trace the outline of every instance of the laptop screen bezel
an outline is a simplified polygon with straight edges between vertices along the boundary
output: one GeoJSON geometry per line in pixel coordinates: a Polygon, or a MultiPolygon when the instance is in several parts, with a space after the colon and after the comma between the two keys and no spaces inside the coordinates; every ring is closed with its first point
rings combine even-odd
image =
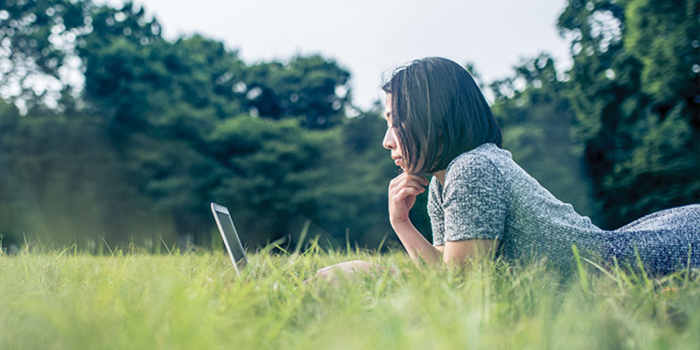
{"type": "Polygon", "coordinates": [[[231,260],[237,275],[240,275],[240,270],[246,266],[248,262],[246,255],[228,209],[224,206],[212,202],[211,205],[212,212],[226,249],[231,260]],[[224,214],[229,221],[233,229],[232,233],[233,237],[228,237],[217,214],[224,214]],[[243,255],[240,257],[236,257],[231,248],[231,244],[237,245],[243,255]]]}

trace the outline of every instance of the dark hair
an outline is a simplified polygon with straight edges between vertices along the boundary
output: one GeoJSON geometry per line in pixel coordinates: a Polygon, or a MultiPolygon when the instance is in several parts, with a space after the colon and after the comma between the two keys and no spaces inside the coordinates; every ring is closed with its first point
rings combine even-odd
{"type": "Polygon", "coordinates": [[[429,57],[413,61],[408,65],[398,68],[382,89],[391,95],[392,112],[391,119],[400,144],[402,155],[407,165],[406,172],[419,175],[445,170],[450,161],[459,155],[486,143],[494,143],[501,148],[502,142],[501,131],[481,91],[467,70],[455,62],[440,57],[429,57]]]}

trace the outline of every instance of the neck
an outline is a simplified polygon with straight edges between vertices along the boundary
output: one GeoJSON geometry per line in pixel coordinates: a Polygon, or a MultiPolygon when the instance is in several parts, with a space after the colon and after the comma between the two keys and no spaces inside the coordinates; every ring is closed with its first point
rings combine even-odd
{"type": "Polygon", "coordinates": [[[437,177],[437,178],[444,187],[445,177],[445,170],[441,170],[433,173],[433,176],[437,177]]]}

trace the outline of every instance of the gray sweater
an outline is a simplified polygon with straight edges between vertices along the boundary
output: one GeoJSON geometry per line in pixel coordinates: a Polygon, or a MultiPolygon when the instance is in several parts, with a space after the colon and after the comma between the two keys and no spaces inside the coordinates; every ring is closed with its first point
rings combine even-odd
{"type": "Polygon", "coordinates": [[[488,142],[451,160],[446,170],[444,187],[435,176],[429,186],[428,210],[433,232],[433,246],[444,245],[446,241],[457,241],[471,239],[497,239],[501,241],[497,254],[507,259],[524,258],[540,258],[546,256],[548,260],[560,264],[569,265],[573,260],[572,243],[584,254],[606,255],[605,240],[607,232],[594,225],[589,218],[578,214],[571,205],[561,202],[512,160],[511,153],[488,142]]]}
{"type": "Polygon", "coordinates": [[[446,170],[444,187],[435,176],[430,183],[428,209],[433,231],[434,245],[439,246],[446,242],[473,239],[497,239],[501,242],[497,253],[507,260],[518,259],[540,259],[545,257],[550,262],[569,269],[574,261],[571,245],[576,245],[582,256],[600,258],[609,263],[616,260],[623,266],[637,266],[638,258],[650,272],[665,274],[687,267],[700,267],[700,204],[694,204],[667,209],[644,216],[616,230],[603,230],[594,225],[589,218],[578,214],[571,205],[558,200],[512,160],[511,153],[488,142],[451,160],[446,170]]]}

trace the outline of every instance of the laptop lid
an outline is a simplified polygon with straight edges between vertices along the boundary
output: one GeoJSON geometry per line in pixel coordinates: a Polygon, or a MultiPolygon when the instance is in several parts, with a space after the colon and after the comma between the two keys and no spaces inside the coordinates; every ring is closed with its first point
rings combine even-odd
{"type": "Polygon", "coordinates": [[[248,262],[244,251],[229,212],[227,208],[221,205],[212,202],[210,206],[227,251],[231,259],[237,274],[240,275],[240,270],[246,266],[248,262]]]}

